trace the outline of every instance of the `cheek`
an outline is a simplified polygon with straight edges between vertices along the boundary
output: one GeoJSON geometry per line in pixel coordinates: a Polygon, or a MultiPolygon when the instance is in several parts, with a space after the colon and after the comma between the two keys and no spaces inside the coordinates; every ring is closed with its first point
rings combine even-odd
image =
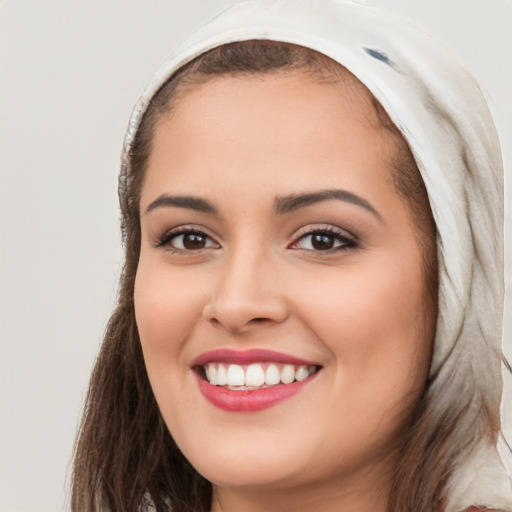
{"type": "Polygon", "coordinates": [[[340,375],[370,383],[391,387],[417,385],[422,387],[430,362],[433,329],[428,326],[430,316],[426,310],[425,292],[420,265],[407,264],[407,259],[396,259],[391,255],[380,259],[377,265],[373,257],[371,266],[362,265],[330,270],[331,275],[329,279],[309,273],[299,292],[303,295],[303,303],[308,305],[304,312],[317,335],[331,351],[341,369],[340,375]]]}
{"type": "Polygon", "coordinates": [[[202,312],[204,305],[203,293],[197,292],[200,290],[185,272],[170,273],[169,269],[141,259],[135,282],[134,300],[136,320],[148,373],[152,373],[155,368],[164,368],[179,363],[178,358],[182,353],[183,346],[202,312]]]}
{"type": "MultiPolygon", "coordinates": [[[[408,417],[424,388],[430,364],[432,342],[424,325],[423,287],[421,276],[400,265],[373,267],[372,273],[362,272],[358,269],[346,270],[343,280],[335,284],[333,279],[330,286],[313,287],[313,292],[308,294],[308,319],[317,336],[331,350],[333,363],[336,367],[331,385],[335,392],[328,407],[334,403],[341,402],[335,408],[333,421],[340,417],[357,419],[350,434],[354,441],[368,444],[368,439],[374,439],[377,444],[387,437],[391,440],[408,422],[408,417]]],[[[348,433],[341,426],[343,436],[348,433]]]]}

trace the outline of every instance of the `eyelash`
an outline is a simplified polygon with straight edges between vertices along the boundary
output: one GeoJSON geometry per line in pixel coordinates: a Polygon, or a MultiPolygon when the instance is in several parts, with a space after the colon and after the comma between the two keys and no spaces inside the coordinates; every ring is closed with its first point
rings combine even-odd
{"type": "Polygon", "coordinates": [[[181,236],[190,235],[195,235],[203,238],[211,243],[213,242],[214,248],[218,248],[219,244],[209,235],[204,231],[197,228],[187,226],[184,226],[168,231],[156,241],[155,246],[157,248],[165,248],[171,252],[198,252],[203,249],[208,249],[212,248],[212,245],[203,247],[196,249],[187,249],[186,247],[180,248],[172,246],[172,241],[177,239],[181,236]]]}
{"type": "MultiPolygon", "coordinates": [[[[345,232],[329,226],[313,228],[304,228],[298,232],[295,241],[288,247],[292,249],[308,251],[321,254],[329,254],[349,250],[358,247],[356,239],[345,232]],[[313,248],[308,248],[298,247],[301,241],[313,236],[322,236],[331,239],[333,245],[339,242],[339,246],[330,247],[323,249],[318,249],[313,247],[314,241],[310,242],[313,248]]],[[[168,251],[176,253],[198,252],[205,249],[219,248],[220,246],[213,238],[204,231],[195,227],[184,226],[168,231],[153,244],[157,248],[166,248],[168,251]],[[184,235],[195,235],[204,239],[206,246],[194,249],[183,247],[173,247],[171,242],[184,235]]]]}
{"type": "MultiPolygon", "coordinates": [[[[357,240],[352,236],[346,232],[330,226],[326,226],[312,229],[307,227],[303,231],[298,233],[297,239],[290,247],[297,250],[304,250],[322,254],[330,254],[338,252],[350,250],[358,247],[357,240]],[[333,244],[339,241],[340,245],[325,249],[307,249],[296,247],[301,241],[305,240],[309,237],[313,237],[316,235],[322,236],[334,239],[333,244]]],[[[312,245],[315,242],[311,242],[312,245]]]]}

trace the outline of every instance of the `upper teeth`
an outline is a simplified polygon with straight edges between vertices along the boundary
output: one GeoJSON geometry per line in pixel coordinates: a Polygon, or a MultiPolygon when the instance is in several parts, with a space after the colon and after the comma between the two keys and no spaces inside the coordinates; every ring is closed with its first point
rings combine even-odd
{"type": "Polygon", "coordinates": [[[255,363],[248,365],[243,365],[219,363],[209,363],[204,366],[206,377],[210,384],[219,386],[234,387],[237,389],[242,389],[272,386],[280,383],[289,384],[295,381],[302,381],[317,371],[315,366],[270,363],[255,363]]]}

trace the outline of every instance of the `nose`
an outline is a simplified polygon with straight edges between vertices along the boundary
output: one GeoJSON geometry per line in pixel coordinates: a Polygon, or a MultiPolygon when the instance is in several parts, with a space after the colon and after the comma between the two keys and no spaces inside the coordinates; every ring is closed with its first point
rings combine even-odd
{"type": "Polygon", "coordinates": [[[256,329],[281,323],[288,317],[287,303],[277,275],[277,270],[268,257],[259,257],[255,254],[241,253],[227,260],[219,271],[218,278],[211,299],[205,306],[203,310],[203,317],[214,327],[223,329],[231,333],[246,333],[256,329]]]}

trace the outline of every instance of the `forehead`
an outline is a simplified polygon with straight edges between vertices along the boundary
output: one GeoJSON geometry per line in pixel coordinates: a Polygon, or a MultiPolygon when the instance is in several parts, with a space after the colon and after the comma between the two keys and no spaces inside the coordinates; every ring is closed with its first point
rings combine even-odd
{"type": "MultiPolygon", "coordinates": [[[[373,96],[366,86],[344,67],[336,63],[330,63],[329,68],[293,69],[281,68],[277,70],[251,73],[245,72],[238,72],[188,79],[177,85],[174,96],[170,102],[172,107],[171,112],[187,108],[192,102],[199,108],[206,106],[209,110],[213,105],[207,105],[208,102],[214,102],[231,97],[233,101],[250,97],[259,100],[270,108],[277,103],[285,105],[302,97],[303,102],[300,108],[305,113],[321,112],[322,104],[328,96],[339,98],[336,106],[333,102],[333,108],[339,108],[343,102],[343,108],[350,108],[351,115],[359,115],[361,120],[365,119],[376,126],[381,125],[373,96]]],[[[218,107],[227,105],[223,103],[218,107]]]]}
{"type": "Polygon", "coordinates": [[[304,73],[280,72],[262,75],[222,76],[191,87],[181,92],[168,112],[156,123],[147,170],[146,183],[151,184],[156,176],[177,182],[184,179],[204,184],[216,179],[232,182],[266,176],[267,182],[316,181],[323,175],[341,180],[349,170],[361,181],[369,178],[368,172],[388,171],[394,148],[389,132],[381,127],[370,93],[357,79],[320,81],[304,73]]]}

